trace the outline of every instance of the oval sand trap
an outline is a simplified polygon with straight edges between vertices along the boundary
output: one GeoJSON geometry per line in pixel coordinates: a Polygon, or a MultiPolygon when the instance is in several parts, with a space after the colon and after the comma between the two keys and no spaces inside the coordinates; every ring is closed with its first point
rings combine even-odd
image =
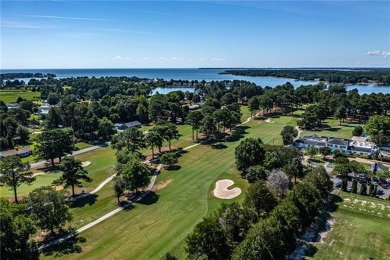
{"type": "Polygon", "coordinates": [[[214,196],[221,199],[231,199],[236,197],[240,195],[241,193],[241,189],[237,187],[230,189],[227,188],[231,186],[235,183],[231,180],[227,179],[223,179],[216,182],[216,186],[214,190],[214,196]]]}

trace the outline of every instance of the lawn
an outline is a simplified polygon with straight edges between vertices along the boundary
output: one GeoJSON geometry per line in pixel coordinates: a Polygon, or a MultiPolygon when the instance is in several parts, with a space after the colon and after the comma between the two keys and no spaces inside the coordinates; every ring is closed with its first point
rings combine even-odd
{"type": "Polygon", "coordinates": [[[316,259],[390,259],[390,201],[385,201],[359,195],[341,192],[340,196],[343,200],[338,203],[338,209],[332,215],[334,219],[334,227],[328,234],[324,241],[313,244],[319,249],[313,258],[316,259]]]}
{"type": "Polygon", "coordinates": [[[348,139],[352,138],[352,132],[355,127],[359,125],[357,124],[352,124],[342,123],[340,127],[339,122],[339,120],[329,118],[322,123],[326,125],[326,129],[319,131],[302,131],[301,136],[311,135],[316,134],[320,136],[328,136],[333,137],[348,138],[348,139]]]}
{"type": "MultiPolygon", "coordinates": [[[[169,251],[182,259],[185,255],[185,238],[202,218],[215,211],[224,200],[214,198],[212,194],[216,180],[227,178],[234,180],[236,185],[242,189],[243,193],[239,197],[225,202],[242,201],[248,185],[246,181],[241,179],[235,169],[234,154],[234,148],[240,143],[236,141],[224,142],[217,146],[205,145],[200,145],[189,150],[179,158],[180,169],[175,171],[162,170],[157,179],[156,183],[166,185],[161,189],[156,191],[143,203],[136,204],[133,209],[121,212],[82,233],[80,236],[87,240],[80,244],[83,252],[63,255],[64,258],[79,259],[114,258],[137,259],[160,259],[169,251]]],[[[83,207],[72,209],[75,214],[75,218],[72,226],[77,227],[105,214],[116,205],[111,185],[107,184],[98,194],[97,201],[83,207]]],[[[245,126],[245,133],[240,137],[260,137],[266,143],[282,144],[281,138],[279,134],[285,124],[294,124],[296,119],[292,117],[278,117],[272,119],[271,124],[259,119],[249,123],[245,126]]],[[[56,257],[50,254],[49,258],[56,257]]]]}
{"type": "Polygon", "coordinates": [[[41,99],[40,97],[40,93],[39,92],[35,92],[24,90],[0,90],[0,100],[4,101],[6,103],[14,103],[16,102],[18,97],[20,97],[27,100],[33,101],[37,101],[41,99]]]}
{"type": "Polygon", "coordinates": [[[84,142],[79,142],[75,144],[76,150],[80,150],[91,147],[94,145],[84,142]]]}

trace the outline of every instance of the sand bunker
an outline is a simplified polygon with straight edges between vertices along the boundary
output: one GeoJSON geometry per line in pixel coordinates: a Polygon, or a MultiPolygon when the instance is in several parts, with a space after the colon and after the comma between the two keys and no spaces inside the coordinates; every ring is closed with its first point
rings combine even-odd
{"type": "Polygon", "coordinates": [[[37,172],[33,174],[34,178],[36,176],[42,175],[45,175],[45,173],[43,172],[37,172]]]}
{"type": "Polygon", "coordinates": [[[82,163],[82,167],[86,167],[90,165],[92,163],[89,161],[85,161],[83,162],[82,163]]]}
{"type": "Polygon", "coordinates": [[[265,121],[265,122],[269,123],[273,123],[275,122],[270,119],[272,118],[267,118],[265,121]]]}
{"type": "Polygon", "coordinates": [[[231,189],[227,189],[235,183],[231,180],[227,179],[223,179],[216,182],[216,186],[214,190],[214,196],[221,199],[231,199],[236,197],[240,195],[241,193],[241,189],[236,187],[231,189]]]}

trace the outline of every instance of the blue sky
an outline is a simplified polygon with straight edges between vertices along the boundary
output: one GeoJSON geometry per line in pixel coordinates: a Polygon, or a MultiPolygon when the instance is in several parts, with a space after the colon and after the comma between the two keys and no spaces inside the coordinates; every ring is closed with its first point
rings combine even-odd
{"type": "Polygon", "coordinates": [[[170,2],[148,1],[144,2],[126,1],[59,1],[1,1],[1,68],[6,69],[39,68],[178,68],[215,67],[390,67],[390,1],[252,1],[244,2],[222,1],[174,1],[170,2]]]}

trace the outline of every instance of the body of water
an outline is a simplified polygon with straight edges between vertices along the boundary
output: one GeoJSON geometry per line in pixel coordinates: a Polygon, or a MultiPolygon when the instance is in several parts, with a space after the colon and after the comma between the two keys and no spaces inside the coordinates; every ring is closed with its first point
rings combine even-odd
{"type": "MultiPolygon", "coordinates": [[[[303,85],[317,84],[317,81],[303,81],[287,78],[265,77],[259,77],[237,76],[225,74],[217,74],[225,69],[25,69],[23,70],[0,70],[0,73],[32,72],[33,73],[39,72],[44,74],[49,73],[55,74],[57,78],[76,77],[84,77],[82,76],[93,77],[120,76],[125,76],[130,77],[135,76],[141,78],[158,78],[166,80],[177,79],[186,80],[211,81],[234,80],[243,80],[251,82],[263,87],[274,87],[289,82],[296,87],[303,85]]],[[[362,85],[347,85],[348,90],[356,88],[358,89],[360,94],[368,93],[390,93],[390,86],[362,85]]],[[[161,93],[166,93],[175,90],[179,90],[190,91],[190,89],[179,88],[175,89],[155,89],[161,93]]]]}

